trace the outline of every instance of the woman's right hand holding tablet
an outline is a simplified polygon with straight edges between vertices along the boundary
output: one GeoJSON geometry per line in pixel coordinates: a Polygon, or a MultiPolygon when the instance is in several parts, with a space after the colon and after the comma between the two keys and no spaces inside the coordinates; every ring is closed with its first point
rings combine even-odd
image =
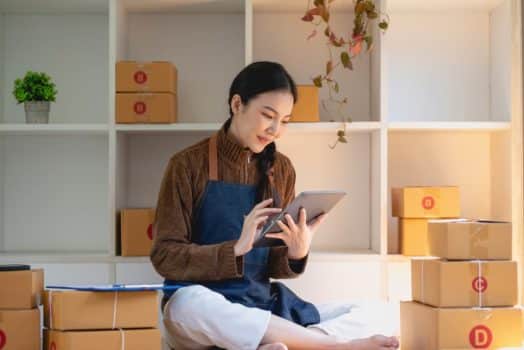
{"type": "Polygon", "coordinates": [[[281,208],[267,207],[272,203],[273,199],[269,198],[257,204],[247,216],[245,216],[241,235],[234,247],[235,256],[239,256],[247,254],[253,247],[254,241],[264,224],[271,214],[275,214],[281,212],[281,208]]]}

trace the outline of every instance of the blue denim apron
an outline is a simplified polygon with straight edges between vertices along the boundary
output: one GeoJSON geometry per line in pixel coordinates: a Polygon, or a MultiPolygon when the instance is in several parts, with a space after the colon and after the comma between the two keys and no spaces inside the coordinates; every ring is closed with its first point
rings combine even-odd
{"type": "MultiPolygon", "coordinates": [[[[222,281],[197,282],[165,280],[166,285],[183,287],[194,284],[199,284],[223,295],[231,302],[237,303],[270,311],[274,314],[298,324],[305,326],[321,322],[318,311],[314,305],[301,299],[283,284],[276,282],[270,283],[268,267],[269,247],[262,247],[253,249],[244,256],[244,277],[222,281]]],[[[239,239],[243,226],[244,216],[248,215],[255,205],[256,193],[256,187],[251,185],[228,183],[217,180],[217,163],[216,134],[210,138],[209,152],[210,164],[210,176],[202,198],[194,216],[192,242],[200,245],[215,244],[227,241],[239,239]]],[[[175,291],[166,292],[167,298],[175,291]]]]}

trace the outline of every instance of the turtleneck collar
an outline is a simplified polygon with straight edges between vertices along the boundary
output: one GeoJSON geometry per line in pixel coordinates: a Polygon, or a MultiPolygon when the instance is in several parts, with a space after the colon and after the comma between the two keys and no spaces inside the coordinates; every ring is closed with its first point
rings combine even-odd
{"type": "Polygon", "coordinates": [[[253,153],[249,148],[244,148],[230,135],[226,129],[226,124],[224,123],[218,132],[217,139],[217,145],[218,151],[221,155],[230,160],[234,162],[239,162],[244,160],[248,158],[248,157],[252,157],[253,153]]]}

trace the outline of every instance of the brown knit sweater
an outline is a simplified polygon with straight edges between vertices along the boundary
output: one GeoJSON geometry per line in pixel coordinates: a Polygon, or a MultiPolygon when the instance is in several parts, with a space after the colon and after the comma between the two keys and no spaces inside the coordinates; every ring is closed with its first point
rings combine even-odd
{"type": "MultiPolygon", "coordinates": [[[[163,178],[157,202],[154,225],[155,237],[151,254],[151,260],[158,273],[165,278],[173,280],[194,281],[215,281],[243,277],[243,257],[235,257],[233,248],[237,240],[210,245],[198,245],[191,242],[192,217],[202,196],[209,177],[209,160],[208,137],[198,143],[179,152],[170,159],[163,178]]],[[[252,152],[239,145],[222,126],[218,133],[217,141],[218,155],[218,179],[225,182],[247,184],[256,184],[259,180],[256,162],[256,158],[252,158],[252,152]]],[[[274,172],[275,187],[281,198],[283,208],[294,198],[295,172],[290,160],[278,151],[275,157],[274,172]]],[[[269,274],[271,278],[292,278],[303,272],[307,261],[289,261],[287,257],[287,247],[271,247],[268,264],[269,274]]],[[[264,198],[269,198],[269,188],[264,198]]]]}

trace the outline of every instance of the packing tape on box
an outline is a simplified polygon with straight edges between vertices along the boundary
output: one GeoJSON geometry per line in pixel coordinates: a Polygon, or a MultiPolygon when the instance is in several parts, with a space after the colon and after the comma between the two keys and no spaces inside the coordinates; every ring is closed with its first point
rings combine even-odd
{"type": "Polygon", "coordinates": [[[117,314],[118,296],[118,291],[115,291],[114,298],[113,310],[113,314],[112,329],[116,329],[117,314]]]}
{"type": "Polygon", "coordinates": [[[489,226],[478,223],[468,223],[470,226],[469,238],[470,242],[468,249],[469,249],[468,255],[475,257],[488,257],[489,251],[488,236],[489,238],[489,226]]]}
{"type": "Polygon", "coordinates": [[[120,333],[121,337],[121,350],[125,350],[125,333],[123,329],[121,328],[119,328],[120,333]]]}
{"type": "Polygon", "coordinates": [[[421,261],[421,274],[420,278],[421,284],[421,302],[424,303],[425,303],[425,299],[424,286],[425,283],[424,278],[424,259],[423,259],[419,261],[421,261]]]}
{"type": "Polygon", "coordinates": [[[53,320],[52,295],[52,290],[48,290],[48,305],[49,323],[49,329],[53,329],[53,320]]]}
{"type": "Polygon", "coordinates": [[[489,266],[483,261],[479,260],[471,261],[470,269],[473,276],[475,276],[471,283],[471,289],[470,298],[471,304],[475,304],[476,301],[476,307],[483,308],[485,302],[484,298],[484,294],[487,289],[489,285],[488,281],[485,277],[489,270],[489,266]]]}

